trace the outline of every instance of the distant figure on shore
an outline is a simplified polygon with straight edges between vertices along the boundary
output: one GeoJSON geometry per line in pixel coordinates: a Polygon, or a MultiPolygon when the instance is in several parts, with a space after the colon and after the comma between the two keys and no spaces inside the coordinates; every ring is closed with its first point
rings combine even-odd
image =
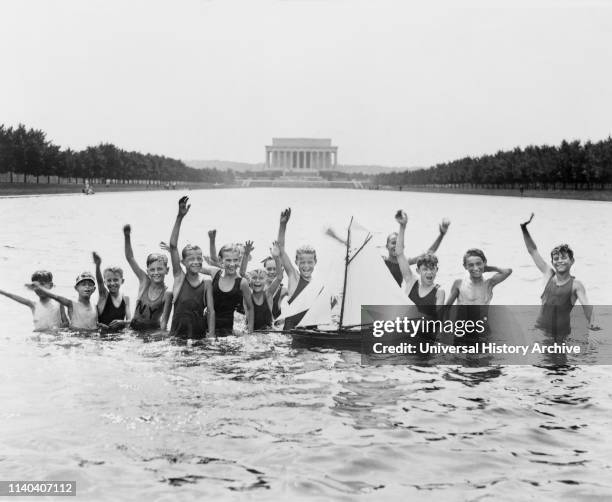
{"type": "Polygon", "coordinates": [[[91,187],[89,183],[87,180],[84,184],[82,191],[85,195],[90,195],[95,193],[95,192],[92,186],[91,187]]]}
{"type": "Polygon", "coordinates": [[[524,186],[521,184],[519,187],[520,195],[522,199],[524,192],[524,186]]]}

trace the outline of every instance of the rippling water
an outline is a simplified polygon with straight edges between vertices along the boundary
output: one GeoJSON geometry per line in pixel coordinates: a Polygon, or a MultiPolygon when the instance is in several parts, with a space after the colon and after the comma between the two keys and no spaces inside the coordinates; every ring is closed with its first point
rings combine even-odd
{"type": "MultiPolygon", "coordinates": [[[[198,346],[177,345],[166,339],[146,339],[127,333],[108,338],[75,336],[69,333],[33,334],[28,309],[0,297],[0,420],[0,478],[77,480],[77,494],[89,500],[187,500],[199,497],[263,499],[389,500],[407,496],[417,500],[451,500],[608,499],[612,496],[610,431],[612,374],[609,366],[570,366],[558,367],[498,366],[487,368],[392,366],[362,366],[359,354],[350,351],[292,349],[288,338],[277,334],[244,336],[198,346]]],[[[495,303],[538,304],[540,278],[523,247],[518,222],[534,210],[533,234],[543,253],[559,241],[568,241],[576,250],[575,275],[584,281],[593,304],[610,304],[609,232],[605,231],[612,216],[612,206],[607,203],[379,192],[252,189],[192,192],[192,210],[185,221],[181,241],[207,245],[206,229],[218,227],[218,242],[255,239],[255,260],[265,257],[265,247],[275,237],[280,207],[294,208],[287,239],[290,249],[307,240],[318,246],[321,272],[339,248],[320,234],[325,223],[344,227],[350,214],[377,233],[379,245],[394,227],[393,213],[401,206],[411,215],[408,250],[421,251],[434,239],[438,220],[447,215],[454,219],[447,240],[441,245],[439,282],[446,288],[461,274],[461,254],[467,247],[482,246],[492,264],[514,267],[514,275],[495,290],[495,303]]],[[[138,260],[170,235],[178,192],[6,199],[0,200],[2,288],[27,295],[22,286],[34,269],[47,268],[54,271],[58,292],[72,296],[72,278],[83,269],[91,269],[90,252],[96,248],[106,264],[123,264],[121,226],[130,221],[138,260]]],[[[128,270],[125,291],[134,296],[137,284],[128,270]]]]}

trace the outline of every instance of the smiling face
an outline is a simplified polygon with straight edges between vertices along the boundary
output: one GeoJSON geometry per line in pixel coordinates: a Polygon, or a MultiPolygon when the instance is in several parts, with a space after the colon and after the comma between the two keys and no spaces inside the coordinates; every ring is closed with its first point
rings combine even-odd
{"type": "Polygon", "coordinates": [[[96,288],[95,283],[91,280],[87,279],[82,281],[75,285],[75,288],[79,295],[79,298],[85,299],[89,299],[94,292],[96,288]]]}
{"type": "Polygon", "coordinates": [[[240,252],[236,249],[230,249],[222,251],[221,256],[221,264],[227,274],[231,275],[235,274],[238,269],[240,265],[241,258],[240,257],[240,252]]]}
{"type": "Polygon", "coordinates": [[[168,271],[168,265],[165,261],[161,260],[156,260],[151,262],[147,266],[147,274],[153,283],[158,284],[163,284],[165,278],[168,271]]]}
{"type": "Polygon", "coordinates": [[[266,285],[266,272],[263,270],[257,270],[250,273],[249,285],[254,293],[258,293],[263,291],[266,285]]]}
{"type": "Polygon", "coordinates": [[[197,248],[193,248],[183,252],[183,256],[182,263],[184,265],[187,272],[193,274],[197,274],[201,272],[203,263],[203,255],[201,249],[197,248]]]}
{"type": "Polygon", "coordinates": [[[551,262],[555,272],[560,273],[564,273],[569,272],[574,262],[574,260],[568,253],[564,252],[553,253],[551,258],[551,262]]]}
{"type": "Polygon", "coordinates": [[[112,295],[117,294],[121,286],[124,282],[124,278],[123,278],[122,274],[116,272],[108,271],[104,271],[104,283],[108,290],[112,295]]]}
{"type": "Polygon", "coordinates": [[[313,253],[308,253],[304,252],[297,255],[296,262],[297,267],[300,274],[303,278],[309,280],[311,277],[315,266],[317,262],[316,259],[316,255],[313,253]]]}
{"type": "Polygon", "coordinates": [[[464,268],[469,272],[471,279],[478,279],[482,278],[486,264],[480,256],[472,256],[466,256],[464,260],[464,268]]]}

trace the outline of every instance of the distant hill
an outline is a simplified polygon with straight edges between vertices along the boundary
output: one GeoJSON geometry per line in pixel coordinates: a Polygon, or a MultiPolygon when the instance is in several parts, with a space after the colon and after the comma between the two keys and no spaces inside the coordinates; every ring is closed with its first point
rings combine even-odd
{"type": "MultiPolygon", "coordinates": [[[[265,169],[264,163],[251,163],[216,160],[185,160],[184,163],[189,166],[200,169],[205,168],[216,168],[222,170],[231,170],[244,172],[247,171],[261,171],[265,169]]],[[[391,167],[375,165],[338,165],[337,170],[343,172],[349,172],[369,174],[389,173],[393,171],[404,171],[408,170],[419,169],[418,167],[391,167]]]]}

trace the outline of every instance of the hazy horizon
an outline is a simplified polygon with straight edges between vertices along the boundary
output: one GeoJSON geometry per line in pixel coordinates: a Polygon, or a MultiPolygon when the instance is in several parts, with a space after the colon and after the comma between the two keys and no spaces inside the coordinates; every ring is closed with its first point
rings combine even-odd
{"type": "Polygon", "coordinates": [[[121,148],[183,159],[259,163],[264,161],[264,147],[275,137],[327,137],[339,148],[339,164],[413,168],[530,145],[557,145],[563,140],[598,141],[609,137],[612,127],[603,110],[611,109],[612,8],[605,1],[485,1],[420,3],[393,1],[302,0],[241,2],[186,0],[178,4],[139,0],[123,3],[112,1],[34,0],[23,2],[10,0],[0,3],[0,33],[4,68],[0,97],[1,123],[42,129],[53,143],[76,150],[108,141],[121,148]]]}

